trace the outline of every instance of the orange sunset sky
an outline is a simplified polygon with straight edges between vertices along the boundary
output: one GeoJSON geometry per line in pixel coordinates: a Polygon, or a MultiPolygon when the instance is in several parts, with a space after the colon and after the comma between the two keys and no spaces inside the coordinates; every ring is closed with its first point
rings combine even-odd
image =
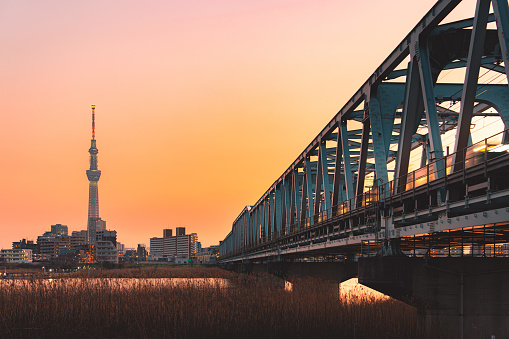
{"type": "MultiPolygon", "coordinates": [[[[91,105],[96,104],[96,135],[101,176],[99,183],[100,216],[107,221],[107,227],[117,231],[119,241],[130,247],[149,242],[149,237],[162,236],[162,229],[184,226],[188,232],[196,232],[203,246],[217,244],[229,233],[233,221],[245,205],[253,204],[283,172],[436,1],[430,0],[345,1],[337,0],[259,0],[253,1],[213,0],[163,1],[99,0],[75,1],[3,0],[0,4],[0,81],[2,129],[0,135],[2,153],[0,171],[3,182],[0,198],[0,248],[11,248],[11,242],[26,238],[34,240],[56,223],[68,225],[69,231],[85,229],[87,221],[89,148],[91,136],[91,105]]],[[[475,1],[463,1],[449,21],[474,16],[475,1]]]]}

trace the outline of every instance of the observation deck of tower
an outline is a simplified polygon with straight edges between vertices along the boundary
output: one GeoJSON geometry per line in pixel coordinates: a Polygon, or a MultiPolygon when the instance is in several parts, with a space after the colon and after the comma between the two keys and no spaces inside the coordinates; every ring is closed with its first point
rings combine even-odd
{"type": "Polygon", "coordinates": [[[96,242],[96,231],[101,222],[99,215],[98,183],[101,173],[98,169],[98,162],[97,157],[98,151],[95,138],[95,105],[92,105],[92,133],[91,146],[89,150],[90,156],[90,169],[86,171],[87,177],[89,181],[89,193],[88,216],[87,230],[88,232],[88,243],[94,245],[96,242]]]}

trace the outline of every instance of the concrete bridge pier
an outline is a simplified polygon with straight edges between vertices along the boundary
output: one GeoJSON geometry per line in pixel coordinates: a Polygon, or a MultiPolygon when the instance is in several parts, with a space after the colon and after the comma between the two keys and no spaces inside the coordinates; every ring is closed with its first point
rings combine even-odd
{"type": "Polygon", "coordinates": [[[404,302],[417,307],[420,324],[436,327],[442,330],[451,332],[454,337],[461,338],[489,338],[493,335],[497,338],[509,338],[509,294],[507,290],[509,278],[509,258],[476,258],[472,257],[448,258],[414,258],[402,257],[375,257],[359,259],[359,282],[365,285],[404,302]]]}
{"type": "Polygon", "coordinates": [[[239,263],[228,266],[227,269],[233,270],[243,273],[267,273],[279,279],[278,285],[284,288],[284,282],[287,281],[292,284],[292,291],[296,293],[326,293],[339,298],[339,284],[342,282],[357,276],[357,262],[305,262],[283,261],[270,261],[262,263],[239,263]]]}
{"type": "Polygon", "coordinates": [[[339,294],[340,281],[335,280],[315,279],[304,279],[296,277],[289,277],[288,280],[292,285],[292,293],[311,296],[316,295],[325,295],[332,299],[339,299],[339,294]]]}

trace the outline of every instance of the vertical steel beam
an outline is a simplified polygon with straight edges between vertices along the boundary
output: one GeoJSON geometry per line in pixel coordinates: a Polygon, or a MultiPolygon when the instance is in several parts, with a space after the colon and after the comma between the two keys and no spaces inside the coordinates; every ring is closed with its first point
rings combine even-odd
{"type": "Polygon", "coordinates": [[[322,181],[324,196],[324,200],[325,204],[324,209],[327,210],[331,208],[331,187],[329,175],[328,170],[328,163],[326,143],[324,140],[320,147],[321,159],[322,177],[322,181]]]}
{"type": "Polygon", "coordinates": [[[286,218],[287,214],[286,207],[286,183],[287,179],[286,176],[283,176],[283,179],[279,186],[281,191],[281,210],[280,214],[281,214],[280,220],[281,230],[281,234],[284,234],[285,228],[287,224],[286,218]]]}
{"type": "Polygon", "coordinates": [[[313,212],[312,208],[314,207],[313,189],[312,176],[312,170],[311,165],[310,156],[308,155],[305,162],[306,168],[306,180],[307,190],[306,188],[307,194],[307,215],[311,220],[312,221],[313,212]]]}
{"type": "MultiPolygon", "coordinates": [[[[307,209],[306,204],[308,194],[307,191],[308,186],[307,181],[308,174],[307,173],[307,166],[306,166],[303,173],[302,192],[301,202],[301,206],[300,211],[301,211],[300,222],[305,221],[306,217],[306,213],[307,209]]],[[[299,230],[300,228],[300,224],[299,222],[299,230]]]]}
{"type": "Polygon", "coordinates": [[[266,204],[266,235],[267,239],[271,239],[272,234],[272,230],[271,209],[271,202],[270,193],[267,197],[266,204]]]}
{"type": "Polygon", "coordinates": [[[289,195],[290,195],[289,199],[290,199],[289,220],[289,224],[290,226],[295,224],[296,220],[296,193],[295,180],[295,176],[298,175],[297,168],[295,168],[291,173],[291,183],[289,183],[290,189],[289,195]]]}
{"type": "Polygon", "coordinates": [[[250,231],[248,215],[249,213],[246,208],[243,217],[243,222],[245,231],[244,232],[244,247],[247,247],[249,243],[250,231]]]}
{"type": "Polygon", "coordinates": [[[241,249],[243,248],[244,240],[244,236],[243,231],[244,231],[243,227],[243,223],[242,216],[240,217],[237,223],[238,241],[238,248],[241,249]]]}
{"type": "Polygon", "coordinates": [[[237,248],[237,238],[238,234],[235,222],[233,225],[233,230],[232,228],[233,234],[233,249],[236,250],[237,248]]]}
{"type": "Polygon", "coordinates": [[[271,239],[271,215],[271,205],[270,201],[271,201],[270,197],[270,193],[269,193],[266,199],[266,237],[268,240],[271,239]]]}
{"type": "Polygon", "coordinates": [[[348,136],[347,125],[347,121],[341,121],[340,126],[340,131],[337,132],[341,134],[342,151],[345,181],[346,187],[346,198],[351,202],[354,197],[353,178],[350,159],[350,152],[348,136]]]}
{"type": "Polygon", "coordinates": [[[421,154],[421,158],[420,167],[422,167],[426,166],[428,157],[427,147],[426,146],[426,142],[425,142],[421,144],[422,150],[421,154]]]}
{"type": "Polygon", "coordinates": [[[246,234],[246,246],[250,246],[251,244],[251,222],[250,213],[248,208],[246,208],[245,217],[245,223],[247,231],[246,234]]]}
{"type": "Polygon", "coordinates": [[[469,49],[468,57],[467,61],[465,79],[463,88],[460,112],[457,130],[455,140],[453,163],[453,171],[458,171],[463,169],[463,152],[458,152],[467,146],[474,106],[478,81],[479,72],[481,64],[481,60],[484,53],[484,44],[491,0],[478,0],[477,3],[469,49]]]}
{"type": "Polygon", "coordinates": [[[257,243],[259,243],[262,236],[262,215],[263,217],[262,210],[262,206],[260,203],[257,207],[257,215],[256,238],[257,243]]]}
{"type": "Polygon", "coordinates": [[[317,150],[318,154],[318,159],[316,167],[316,176],[314,204],[314,213],[315,215],[319,213],[320,213],[320,209],[321,205],[322,195],[323,169],[323,163],[322,165],[323,159],[322,148],[324,142],[320,139],[317,150]]]}
{"type": "Polygon", "coordinates": [[[253,244],[254,234],[253,235],[254,227],[254,216],[249,213],[251,212],[248,212],[248,224],[249,232],[248,245],[250,246],[253,244]]]}
{"type": "Polygon", "coordinates": [[[243,217],[243,213],[242,215],[239,219],[237,226],[239,231],[239,248],[241,248],[242,249],[244,245],[244,228],[243,217]]]}
{"type": "Polygon", "coordinates": [[[274,213],[275,227],[277,236],[281,235],[282,228],[283,214],[283,190],[282,185],[283,183],[280,184],[275,186],[274,199],[274,208],[275,206],[274,213]]]}
{"type": "Polygon", "coordinates": [[[263,239],[264,233],[263,226],[264,228],[264,208],[263,201],[261,201],[258,205],[257,209],[258,211],[258,216],[257,214],[258,220],[258,224],[257,229],[259,233],[258,235],[258,239],[259,243],[261,243],[263,239]]]}
{"type": "Polygon", "coordinates": [[[258,238],[259,220],[259,206],[261,205],[257,205],[256,208],[254,208],[252,212],[253,224],[253,245],[257,243],[258,242],[258,238]]]}
{"type": "Polygon", "coordinates": [[[248,230],[247,235],[247,246],[251,246],[252,242],[252,229],[253,231],[252,225],[252,221],[250,217],[250,213],[249,210],[246,210],[246,225],[248,230]]]}
{"type": "Polygon", "coordinates": [[[245,233],[245,246],[246,248],[249,244],[250,246],[250,230],[251,232],[249,216],[249,212],[246,208],[246,211],[244,217],[245,233]]]}
{"type": "Polygon", "coordinates": [[[269,229],[268,224],[269,217],[268,216],[268,198],[265,198],[263,205],[263,235],[265,240],[269,239],[268,238],[268,233],[269,229]]]}
{"type": "Polygon", "coordinates": [[[242,216],[240,222],[241,220],[241,225],[242,233],[241,231],[242,242],[241,247],[244,248],[246,244],[246,239],[247,233],[246,235],[247,228],[246,228],[245,211],[242,216]]]}
{"type": "Polygon", "coordinates": [[[269,224],[271,239],[273,239],[275,235],[276,231],[276,224],[275,219],[276,215],[275,210],[275,193],[275,185],[271,190],[269,194],[269,224]]]}
{"type": "Polygon", "coordinates": [[[334,171],[333,186],[332,201],[331,206],[335,206],[344,201],[346,197],[343,197],[344,186],[340,183],[345,181],[341,176],[342,156],[342,148],[341,133],[339,125],[338,126],[337,137],[337,141],[335,155],[335,162],[334,171]]]}
{"type": "MultiPolygon", "coordinates": [[[[294,191],[295,211],[295,223],[299,224],[298,229],[300,229],[300,225],[301,217],[300,213],[301,209],[301,197],[304,196],[300,193],[301,189],[301,188],[298,169],[297,166],[294,171],[293,182],[294,191]]],[[[301,186],[304,187],[304,185],[301,186]]]]}
{"type": "Polygon", "coordinates": [[[249,231],[248,238],[248,245],[250,246],[253,244],[254,234],[253,235],[254,229],[254,214],[251,214],[252,210],[252,209],[246,213],[248,213],[248,227],[249,231]]]}
{"type": "Polygon", "coordinates": [[[241,218],[242,236],[242,246],[243,248],[246,246],[247,240],[247,230],[246,223],[245,212],[244,212],[241,218]]]}
{"type": "Polygon", "coordinates": [[[284,185],[284,216],[283,218],[285,222],[285,230],[288,231],[289,227],[292,223],[292,216],[291,205],[292,207],[291,198],[291,191],[293,179],[293,171],[290,171],[285,178],[284,185]]]}
{"type": "Polygon", "coordinates": [[[234,250],[237,250],[238,248],[238,234],[239,234],[237,225],[235,222],[233,227],[234,233],[234,250]]]}
{"type": "Polygon", "coordinates": [[[240,223],[240,218],[239,220],[235,225],[236,233],[236,248],[239,249],[241,248],[242,242],[242,231],[240,223]]]}

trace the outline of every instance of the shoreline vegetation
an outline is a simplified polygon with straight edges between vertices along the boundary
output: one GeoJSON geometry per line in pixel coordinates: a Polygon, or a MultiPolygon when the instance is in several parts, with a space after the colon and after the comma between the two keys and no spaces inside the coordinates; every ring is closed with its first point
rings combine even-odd
{"type": "Polygon", "coordinates": [[[438,327],[423,327],[418,323],[416,309],[388,297],[381,298],[367,293],[352,293],[348,296],[336,297],[321,281],[314,279],[302,279],[298,281],[306,287],[293,292],[285,290],[284,284],[277,283],[278,279],[268,275],[248,275],[231,272],[214,267],[184,266],[176,267],[143,267],[103,269],[82,269],[58,279],[40,279],[6,280],[0,281],[0,338],[208,338],[443,338],[450,338],[438,327]],[[151,278],[187,278],[176,284],[168,284],[168,280],[151,278]],[[209,283],[196,283],[192,278],[208,278],[209,283]],[[131,279],[127,285],[117,278],[131,279]],[[227,279],[228,285],[219,282],[227,279]]]}

